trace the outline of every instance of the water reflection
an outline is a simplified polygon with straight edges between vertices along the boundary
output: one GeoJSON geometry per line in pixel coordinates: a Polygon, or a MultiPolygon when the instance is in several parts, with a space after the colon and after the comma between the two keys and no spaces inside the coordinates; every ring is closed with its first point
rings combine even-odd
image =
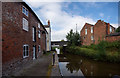
{"type": "Polygon", "coordinates": [[[68,70],[68,72],[69,70],[72,74],[74,70],[75,71],[78,72],[80,68],[80,63],[76,63],[70,62],[66,65],[66,67],[68,70]]]}
{"type": "Polygon", "coordinates": [[[62,70],[61,69],[62,73],[64,73],[64,75],[67,74],[69,76],[76,76],[75,72],[76,74],[77,72],[77,77],[79,73],[79,76],[85,74],[83,75],[87,77],[90,76],[102,76],[106,77],[104,76],[110,77],[114,77],[112,76],[119,75],[120,77],[120,64],[115,64],[102,62],[98,62],[82,57],[77,55],[65,54],[63,55],[66,57],[62,57],[62,54],[60,58],[59,56],[60,67],[62,67],[62,70]],[[81,74],[81,70],[82,72],[84,74],[81,74]],[[63,71],[63,70],[67,70],[65,71],[63,71]]]}

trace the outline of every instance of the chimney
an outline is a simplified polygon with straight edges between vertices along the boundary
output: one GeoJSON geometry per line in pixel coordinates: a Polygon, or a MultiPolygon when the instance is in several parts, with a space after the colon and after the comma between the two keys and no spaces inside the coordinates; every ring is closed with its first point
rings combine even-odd
{"type": "Polygon", "coordinates": [[[50,20],[48,20],[48,26],[50,26],[50,20]]]}
{"type": "Polygon", "coordinates": [[[98,21],[102,21],[100,20],[102,19],[98,20],[98,21]]]}
{"type": "Polygon", "coordinates": [[[108,27],[108,30],[107,31],[109,36],[110,32],[110,25],[111,24],[107,23],[108,27]]]}

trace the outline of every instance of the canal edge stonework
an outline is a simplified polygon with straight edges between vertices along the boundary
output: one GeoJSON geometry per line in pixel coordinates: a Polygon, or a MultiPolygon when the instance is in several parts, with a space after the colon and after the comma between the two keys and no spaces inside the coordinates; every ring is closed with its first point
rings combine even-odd
{"type": "MultiPolygon", "coordinates": [[[[60,76],[61,77],[62,76],[60,72],[59,65],[59,61],[57,53],[55,51],[55,63],[53,67],[52,68],[51,76],[60,76]]],[[[53,63],[53,60],[52,61],[53,63]]]]}

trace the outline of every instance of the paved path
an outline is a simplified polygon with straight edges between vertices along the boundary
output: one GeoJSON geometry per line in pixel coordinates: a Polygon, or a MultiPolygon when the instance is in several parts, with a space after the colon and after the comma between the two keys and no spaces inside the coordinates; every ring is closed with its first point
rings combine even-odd
{"type": "Polygon", "coordinates": [[[40,77],[38,76],[48,76],[48,78],[54,77],[61,78],[58,61],[58,57],[56,53],[55,54],[55,63],[53,67],[52,64],[52,59],[53,61],[52,57],[53,58],[52,54],[54,53],[52,51],[51,53],[44,55],[41,57],[33,61],[33,63],[28,65],[28,67],[24,67],[24,68],[17,72],[16,72],[14,76],[28,76],[32,77],[36,76],[40,77]]]}
{"type": "Polygon", "coordinates": [[[25,68],[16,74],[16,76],[47,76],[49,68],[49,65],[51,65],[52,59],[52,53],[46,55],[44,55],[36,60],[34,62],[32,65],[28,66],[28,68],[25,68]]]}

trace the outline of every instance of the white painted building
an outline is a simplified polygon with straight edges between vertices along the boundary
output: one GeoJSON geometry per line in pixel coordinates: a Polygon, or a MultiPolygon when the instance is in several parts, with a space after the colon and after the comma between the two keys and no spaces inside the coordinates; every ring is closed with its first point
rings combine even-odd
{"type": "Polygon", "coordinates": [[[47,51],[51,51],[51,29],[50,24],[50,20],[48,20],[48,25],[45,25],[45,27],[48,33],[46,36],[47,40],[46,39],[47,43],[47,45],[46,48],[47,46],[47,51]]]}

